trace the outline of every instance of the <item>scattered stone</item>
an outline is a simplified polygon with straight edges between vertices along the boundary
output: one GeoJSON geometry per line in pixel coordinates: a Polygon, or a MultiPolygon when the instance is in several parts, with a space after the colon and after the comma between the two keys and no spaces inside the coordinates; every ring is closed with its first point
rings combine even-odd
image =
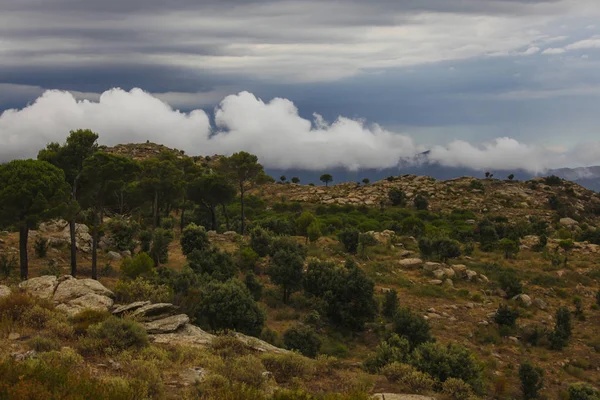
{"type": "Polygon", "coordinates": [[[435,280],[430,280],[427,282],[431,285],[434,285],[438,286],[443,284],[443,281],[442,280],[434,279],[435,280]]]}
{"type": "Polygon", "coordinates": [[[0,285],[0,298],[8,296],[11,294],[11,290],[8,286],[2,285],[0,285]]]}
{"type": "Polygon", "coordinates": [[[122,366],[120,362],[114,361],[113,359],[109,359],[108,362],[109,365],[112,369],[117,371],[122,370],[122,366]]]}
{"type": "Polygon", "coordinates": [[[445,272],[442,270],[441,269],[434,271],[433,274],[437,279],[441,279],[445,277],[445,272]]]}
{"type": "Polygon", "coordinates": [[[423,265],[423,270],[427,272],[432,272],[434,271],[442,268],[442,264],[434,262],[425,262],[424,267],[423,265]]]}
{"type": "Polygon", "coordinates": [[[122,258],[121,254],[118,253],[114,251],[109,251],[107,254],[108,259],[112,261],[120,261],[122,258]]]}
{"type": "Polygon", "coordinates": [[[538,308],[541,310],[546,310],[547,308],[547,303],[543,300],[541,298],[537,298],[533,300],[533,304],[538,308]]]}
{"type": "Polygon", "coordinates": [[[54,276],[48,275],[34,278],[24,281],[19,284],[19,288],[23,289],[31,295],[44,299],[51,299],[58,285],[58,278],[54,276]]]}
{"type": "Polygon", "coordinates": [[[12,358],[16,361],[19,362],[25,361],[25,360],[37,358],[37,353],[35,350],[31,350],[24,353],[11,353],[10,356],[12,358]]]}
{"type": "Polygon", "coordinates": [[[476,272],[472,270],[466,270],[465,273],[466,279],[470,281],[477,276],[477,272],[476,272]]]}
{"type": "Polygon", "coordinates": [[[15,332],[10,332],[7,339],[12,341],[20,339],[21,335],[20,334],[15,332]]]}
{"type": "Polygon", "coordinates": [[[509,338],[509,342],[510,341],[514,343],[519,343],[519,339],[518,338],[513,336],[509,336],[508,340],[509,338]]]}
{"type": "Polygon", "coordinates": [[[453,281],[450,279],[446,279],[443,283],[443,285],[447,287],[452,288],[454,287],[453,281]]]}
{"type": "Polygon", "coordinates": [[[480,274],[479,273],[478,278],[481,282],[488,283],[489,283],[489,280],[487,276],[482,274],[480,274]]]}
{"type": "Polygon", "coordinates": [[[568,218],[561,218],[559,222],[561,226],[570,227],[568,228],[576,226],[579,224],[576,220],[566,217],[568,218]]]}
{"type": "Polygon", "coordinates": [[[189,368],[185,370],[180,373],[180,380],[184,387],[190,386],[196,383],[203,381],[206,375],[206,371],[201,367],[192,367],[194,368],[189,368]]]}
{"type": "Polygon", "coordinates": [[[383,393],[373,394],[373,398],[377,400],[437,400],[433,397],[420,395],[410,394],[403,394],[383,393]]]}
{"type": "Polygon", "coordinates": [[[153,334],[149,335],[150,340],[156,343],[185,346],[197,346],[204,347],[211,344],[215,336],[204,331],[200,328],[190,324],[185,324],[184,326],[175,332],[162,334],[153,334]]]}
{"type": "Polygon", "coordinates": [[[453,278],[455,275],[455,271],[451,268],[443,268],[442,271],[443,271],[445,276],[449,278],[453,278]]]}
{"type": "Polygon", "coordinates": [[[150,301],[137,301],[139,302],[135,302],[125,305],[121,305],[114,308],[112,312],[113,314],[118,316],[127,312],[131,312],[138,309],[142,307],[150,304],[150,301]]]}
{"type": "Polygon", "coordinates": [[[467,269],[466,265],[460,264],[456,264],[458,265],[453,265],[451,268],[458,274],[464,274],[467,270],[467,269]]]}
{"type": "Polygon", "coordinates": [[[421,266],[424,262],[419,258],[406,258],[408,259],[403,259],[399,261],[400,265],[407,268],[413,268],[421,266]]]}
{"type": "Polygon", "coordinates": [[[132,254],[130,250],[124,250],[126,251],[122,251],[120,254],[122,258],[131,258],[132,254]]]}
{"type": "Polygon", "coordinates": [[[185,314],[178,314],[180,315],[175,315],[145,323],[144,327],[149,334],[157,334],[175,332],[175,331],[189,322],[189,317],[185,314]]]}
{"type": "Polygon", "coordinates": [[[170,303],[158,303],[156,304],[149,304],[145,306],[141,307],[134,311],[131,315],[133,317],[140,318],[149,321],[159,319],[172,314],[178,308],[170,303]]]}
{"type": "Polygon", "coordinates": [[[520,294],[518,295],[513,297],[512,300],[516,300],[517,301],[523,306],[527,308],[531,306],[532,305],[532,301],[530,297],[526,294],[520,294]]]}

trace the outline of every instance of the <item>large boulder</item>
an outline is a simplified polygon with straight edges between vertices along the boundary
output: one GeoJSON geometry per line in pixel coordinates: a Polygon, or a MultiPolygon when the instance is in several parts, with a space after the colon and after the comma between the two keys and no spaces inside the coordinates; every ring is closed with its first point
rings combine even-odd
{"type": "MultiPolygon", "coordinates": [[[[76,247],[83,252],[90,252],[92,243],[92,237],[89,232],[89,227],[84,224],[75,224],[75,235],[76,247]]],[[[70,229],[68,225],[62,230],[62,237],[70,243],[70,229]]]]}
{"type": "Polygon", "coordinates": [[[275,346],[269,343],[254,337],[248,336],[238,332],[233,333],[234,338],[235,337],[247,346],[254,350],[259,352],[280,353],[289,353],[289,351],[275,346]]]}
{"type": "Polygon", "coordinates": [[[518,303],[524,307],[528,308],[529,307],[532,305],[532,299],[526,294],[520,294],[513,297],[512,300],[516,300],[518,303]]]}
{"type": "Polygon", "coordinates": [[[150,304],[150,301],[138,301],[126,305],[122,305],[116,306],[115,307],[112,312],[114,315],[119,316],[123,314],[132,312],[142,307],[146,306],[150,304]]]}
{"type": "Polygon", "coordinates": [[[91,293],[98,295],[113,298],[114,296],[113,292],[108,289],[96,280],[90,279],[78,279],[68,276],[68,278],[61,282],[54,293],[53,300],[55,304],[65,303],[71,301],[91,293]]]}
{"type": "Polygon", "coordinates": [[[46,276],[37,277],[24,281],[19,284],[19,288],[24,290],[31,295],[44,299],[52,299],[55,291],[59,283],[57,276],[46,275],[46,276]]]}
{"type": "Polygon", "coordinates": [[[399,263],[402,267],[409,268],[415,268],[420,266],[424,263],[423,262],[420,258],[406,258],[408,259],[403,259],[399,261],[399,263]]]}
{"type": "Polygon", "coordinates": [[[174,332],[189,322],[189,317],[185,314],[179,314],[177,315],[171,316],[164,318],[145,323],[144,322],[144,327],[148,333],[153,334],[157,334],[174,332]]]}
{"type": "Polygon", "coordinates": [[[113,251],[109,251],[107,255],[108,259],[112,261],[120,261],[122,258],[121,254],[120,254],[117,252],[113,251]]]}
{"type": "Polygon", "coordinates": [[[566,217],[568,218],[561,218],[559,222],[560,224],[561,225],[570,228],[574,227],[578,225],[578,223],[576,220],[566,217]]]}
{"type": "Polygon", "coordinates": [[[0,285],[0,298],[8,296],[11,294],[11,291],[9,287],[4,285],[0,285]]]}
{"type": "Polygon", "coordinates": [[[202,329],[189,323],[184,325],[175,332],[159,334],[150,334],[149,337],[152,342],[172,345],[195,346],[204,347],[211,344],[215,336],[202,330],[202,329]]]}
{"type": "Polygon", "coordinates": [[[76,279],[70,276],[62,277],[55,291],[52,300],[57,306],[56,308],[64,311],[71,315],[73,315],[85,309],[90,309],[108,311],[113,305],[113,300],[114,294],[99,282],[92,279],[76,279]]]}
{"type": "Polygon", "coordinates": [[[176,306],[170,303],[158,303],[154,304],[150,304],[141,307],[132,312],[131,315],[132,317],[140,319],[144,321],[151,321],[164,318],[173,314],[177,310],[176,306]]]}

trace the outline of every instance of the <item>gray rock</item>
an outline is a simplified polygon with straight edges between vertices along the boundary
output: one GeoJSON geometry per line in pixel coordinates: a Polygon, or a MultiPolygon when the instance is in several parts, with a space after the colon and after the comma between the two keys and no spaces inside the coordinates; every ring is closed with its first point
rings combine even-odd
{"type": "Polygon", "coordinates": [[[383,393],[373,394],[373,399],[380,400],[437,400],[433,397],[420,395],[410,394],[403,394],[383,393]]]}
{"type": "Polygon", "coordinates": [[[561,218],[559,222],[561,226],[572,227],[578,225],[578,222],[575,220],[571,218],[561,218]]]}
{"type": "Polygon", "coordinates": [[[10,357],[14,359],[15,361],[20,362],[30,359],[34,359],[37,358],[37,353],[35,350],[31,350],[23,353],[12,353],[11,352],[10,357]]]}
{"type": "Polygon", "coordinates": [[[57,304],[66,303],[70,301],[89,294],[94,294],[111,298],[114,297],[114,293],[97,281],[92,279],[75,279],[69,276],[69,277],[58,285],[54,294],[53,299],[54,303],[57,304]]]}
{"type": "Polygon", "coordinates": [[[11,290],[8,286],[2,285],[0,285],[0,298],[8,296],[11,294],[11,290]]]}
{"type": "Polygon", "coordinates": [[[135,318],[140,318],[147,321],[163,318],[174,313],[177,309],[177,307],[170,303],[157,303],[155,304],[150,304],[141,307],[131,313],[131,316],[135,318]]]}
{"type": "Polygon", "coordinates": [[[254,337],[248,336],[241,333],[236,332],[232,334],[235,337],[253,350],[260,352],[278,353],[281,354],[285,353],[289,353],[289,350],[282,349],[278,347],[274,346],[269,343],[254,337]]]}
{"type": "Polygon", "coordinates": [[[441,279],[445,277],[445,272],[441,269],[434,271],[433,274],[436,279],[441,279]]]}
{"type": "Polygon", "coordinates": [[[10,332],[7,339],[12,341],[20,339],[21,335],[20,334],[15,332],[10,332]]]}
{"type": "Polygon", "coordinates": [[[443,285],[447,287],[452,288],[454,287],[453,281],[450,279],[446,279],[443,284],[443,285]]]}
{"type": "Polygon", "coordinates": [[[534,305],[541,310],[546,310],[547,308],[547,303],[543,300],[541,298],[537,298],[533,300],[533,305],[534,305]]]}
{"type": "Polygon", "coordinates": [[[443,284],[443,281],[438,279],[432,279],[434,280],[430,280],[427,282],[431,285],[435,285],[438,286],[443,284]]]}
{"type": "Polygon", "coordinates": [[[196,367],[192,368],[189,368],[183,371],[179,374],[180,380],[184,387],[190,386],[196,383],[203,381],[206,375],[205,369],[201,367],[196,367]]]}
{"type": "Polygon", "coordinates": [[[121,258],[130,258],[132,255],[131,251],[127,250],[123,251],[119,254],[123,257],[121,258]]]}
{"type": "Polygon", "coordinates": [[[451,268],[458,274],[464,274],[467,270],[467,269],[466,265],[460,264],[456,264],[458,265],[453,265],[451,268]]]}
{"type": "Polygon", "coordinates": [[[518,301],[521,305],[525,307],[529,307],[532,305],[532,301],[530,297],[526,294],[520,294],[518,295],[513,297],[512,300],[514,300],[518,301]]]}
{"type": "Polygon", "coordinates": [[[86,309],[91,309],[101,311],[108,311],[113,305],[114,300],[106,296],[93,293],[88,293],[76,298],[60,304],[56,306],[56,309],[64,311],[72,316],[86,309]]]}
{"type": "Polygon", "coordinates": [[[120,261],[122,258],[122,256],[118,253],[114,251],[109,251],[107,255],[108,259],[112,261],[120,261]]]}
{"type": "Polygon", "coordinates": [[[472,270],[467,270],[466,269],[465,274],[466,279],[470,281],[477,276],[477,272],[476,272],[472,270]]]}
{"type": "Polygon", "coordinates": [[[148,333],[153,334],[157,334],[174,332],[189,322],[189,317],[184,314],[180,314],[171,316],[164,318],[145,323],[144,327],[148,333]]]}
{"type": "Polygon", "coordinates": [[[422,259],[416,258],[406,258],[408,259],[403,259],[399,261],[399,264],[404,267],[409,268],[413,268],[421,266],[423,263],[422,259]]]}
{"type": "Polygon", "coordinates": [[[211,344],[215,336],[202,330],[200,328],[190,324],[186,324],[176,332],[161,334],[153,334],[149,335],[151,341],[156,343],[185,346],[197,346],[204,347],[211,344]]]}
{"type": "Polygon", "coordinates": [[[445,276],[449,278],[453,278],[455,275],[455,271],[451,268],[442,268],[442,272],[443,271],[445,276]]]}
{"type": "Polygon", "coordinates": [[[44,299],[51,299],[58,285],[58,278],[54,276],[47,275],[39,277],[30,279],[20,283],[19,288],[23,289],[31,295],[44,299]]]}
{"type": "Polygon", "coordinates": [[[131,312],[138,309],[142,307],[150,304],[150,301],[137,301],[139,302],[135,302],[125,305],[121,305],[114,308],[112,312],[113,314],[118,316],[122,314],[127,312],[131,312]]]}
{"type": "Polygon", "coordinates": [[[425,263],[423,266],[423,270],[427,272],[432,272],[434,271],[442,268],[442,264],[434,262],[425,262],[425,263]]]}

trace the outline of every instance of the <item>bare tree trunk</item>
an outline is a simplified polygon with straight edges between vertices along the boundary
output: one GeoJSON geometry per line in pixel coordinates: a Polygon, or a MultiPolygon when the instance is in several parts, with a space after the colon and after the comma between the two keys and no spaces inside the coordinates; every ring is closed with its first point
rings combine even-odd
{"type": "Polygon", "coordinates": [[[158,226],[158,190],[155,190],[155,193],[153,205],[153,227],[155,230],[158,226]]]}
{"type": "Polygon", "coordinates": [[[97,258],[98,236],[98,229],[99,223],[98,212],[96,209],[94,219],[94,223],[92,239],[92,279],[97,279],[97,258]]]}
{"type": "Polygon", "coordinates": [[[28,255],[27,248],[29,228],[25,224],[25,226],[20,227],[20,234],[19,238],[20,248],[20,272],[21,280],[28,280],[28,255]]]}
{"type": "Polygon", "coordinates": [[[246,228],[245,221],[245,208],[244,195],[244,191],[243,184],[241,184],[240,187],[241,210],[241,235],[243,236],[245,233],[245,226],[246,228]]]}
{"type": "Polygon", "coordinates": [[[224,216],[225,216],[226,222],[226,228],[228,232],[230,229],[230,223],[227,208],[225,204],[222,204],[222,208],[224,216]]]}
{"type": "Polygon", "coordinates": [[[216,233],[217,229],[217,222],[216,211],[214,206],[210,206],[209,208],[211,215],[211,229],[215,231],[216,233]]]}

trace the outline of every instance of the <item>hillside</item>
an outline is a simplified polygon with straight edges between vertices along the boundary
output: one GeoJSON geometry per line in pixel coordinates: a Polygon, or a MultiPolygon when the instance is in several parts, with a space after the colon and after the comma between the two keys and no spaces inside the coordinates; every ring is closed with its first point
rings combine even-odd
{"type": "MultiPolygon", "coordinates": [[[[152,230],[152,196],[138,190],[138,181],[125,191],[128,215],[118,215],[116,205],[106,205],[98,254],[99,282],[91,280],[93,225],[81,217],[76,226],[78,279],[69,278],[69,228],[64,219],[45,221],[29,233],[29,280],[21,284],[16,275],[20,233],[8,225],[0,236],[0,376],[7,376],[6,384],[0,383],[0,398],[46,398],[60,390],[52,381],[70,383],[62,398],[81,399],[94,390],[98,398],[215,399],[367,399],[384,392],[386,399],[420,399],[392,394],[417,394],[423,399],[521,399],[519,367],[528,361],[545,372],[540,398],[578,400],[577,390],[597,391],[600,380],[600,264],[600,195],[574,183],[556,178],[537,178],[526,182],[466,177],[444,181],[406,174],[373,183],[315,186],[287,183],[254,184],[245,195],[246,235],[240,235],[240,196],[210,209],[205,203],[188,204],[182,217],[182,205],[171,198],[160,211],[160,228],[152,230]]],[[[149,159],[167,151],[181,160],[183,152],[152,144],[116,146],[102,150],[137,160],[149,159]]],[[[201,168],[213,167],[220,156],[192,158],[201,168]]]]}

